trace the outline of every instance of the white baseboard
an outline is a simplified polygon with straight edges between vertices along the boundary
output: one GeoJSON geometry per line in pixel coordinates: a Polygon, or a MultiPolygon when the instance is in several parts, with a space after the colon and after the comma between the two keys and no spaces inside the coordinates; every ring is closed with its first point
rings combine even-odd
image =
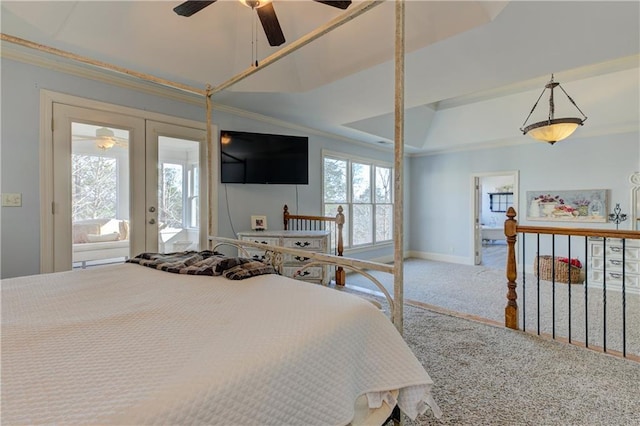
{"type": "Polygon", "coordinates": [[[460,264],[469,265],[474,265],[474,261],[473,258],[466,257],[460,256],[446,255],[438,253],[433,253],[413,251],[409,251],[408,254],[409,257],[444,262],[460,264]]]}

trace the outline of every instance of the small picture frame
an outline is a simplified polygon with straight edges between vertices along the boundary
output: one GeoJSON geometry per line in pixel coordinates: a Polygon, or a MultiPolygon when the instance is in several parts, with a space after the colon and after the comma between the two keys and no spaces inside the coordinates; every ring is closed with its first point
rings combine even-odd
{"type": "Polygon", "coordinates": [[[267,229],[267,221],[266,216],[251,215],[251,228],[254,230],[259,231],[263,231],[267,229]]]}

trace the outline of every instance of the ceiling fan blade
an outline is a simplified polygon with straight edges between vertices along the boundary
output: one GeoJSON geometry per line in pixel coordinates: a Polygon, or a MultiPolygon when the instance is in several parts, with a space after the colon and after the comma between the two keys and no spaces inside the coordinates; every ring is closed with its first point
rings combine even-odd
{"type": "Polygon", "coordinates": [[[321,3],[341,9],[345,10],[346,9],[352,4],[351,0],[339,1],[341,0],[313,0],[320,3],[321,3]]]}
{"type": "Polygon", "coordinates": [[[272,3],[268,3],[265,5],[256,9],[258,15],[270,45],[273,46],[278,46],[284,43],[285,39],[272,3]]]}
{"type": "Polygon", "coordinates": [[[191,0],[183,3],[177,6],[173,9],[176,14],[183,16],[188,17],[198,12],[204,8],[215,2],[217,0],[207,1],[191,0]]]}

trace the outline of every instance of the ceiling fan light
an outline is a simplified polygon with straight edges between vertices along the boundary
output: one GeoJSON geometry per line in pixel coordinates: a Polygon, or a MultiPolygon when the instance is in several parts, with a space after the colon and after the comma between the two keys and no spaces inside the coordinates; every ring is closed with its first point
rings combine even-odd
{"type": "Polygon", "coordinates": [[[115,136],[114,132],[110,129],[105,127],[100,128],[96,129],[96,137],[101,138],[111,138],[115,136]]]}
{"type": "Polygon", "coordinates": [[[552,144],[568,137],[581,125],[583,125],[584,120],[577,118],[562,118],[560,119],[548,120],[532,124],[523,129],[523,134],[528,134],[534,139],[552,144]]]}
{"type": "Polygon", "coordinates": [[[244,5],[252,9],[257,9],[262,7],[272,2],[272,0],[238,0],[244,5]]]}
{"type": "Polygon", "coordinates": [[[115,144],[114,140],[113,140],[109,138],[105,138],[103,139],[98,139],[96,142],[96,147],[102,150],[107,150],[112,148],[115,144]]]}

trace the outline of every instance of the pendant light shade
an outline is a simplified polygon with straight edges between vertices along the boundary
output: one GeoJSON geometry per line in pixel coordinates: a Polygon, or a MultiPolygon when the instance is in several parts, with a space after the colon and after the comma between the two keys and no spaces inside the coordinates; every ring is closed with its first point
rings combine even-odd
{"type": "Polygon", "coordinates": [[[541,94],[531,110],[521,129],[524,135],[528,134],[534,139],[551,144],[569,137],[578,127],[582,125],[587,118],[573,100],[561,86],[559,82],[554,82],[553,73],[550,82],[546,84],[541,94]],[[583,118],[555,118],[554,88],[559,87],[569,100],[583,116],[583,118]],[[550,92],[549,97],[549,110],[548,119],[525,126],[538,104],[538,103],[548,88],[550,92]]]}

